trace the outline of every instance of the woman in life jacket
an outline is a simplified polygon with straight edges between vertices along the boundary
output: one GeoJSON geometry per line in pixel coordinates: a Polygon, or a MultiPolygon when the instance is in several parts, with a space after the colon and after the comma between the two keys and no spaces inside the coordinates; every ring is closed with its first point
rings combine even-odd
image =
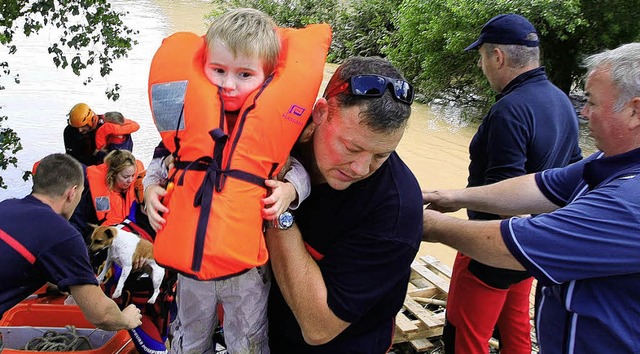
{"type": "MultiPolygon", "coordinates": [[[[136,160],[130,152],[123,150],[115,150],[106,157],[104,164],[86,168],[85,190],[91,191],[83,195],[84,206],[80,205],[76,212],[75,216],[82,214],[84,224],[119,224],[123,230],[136,234],[141,238],[141,246],[134,253],[134,269],[126,281],[121,297],[114,300],[121,309],[133,303],[142,311],[142,325],[129,331],[133,342],[138,352],[144,354],[157,354],[168,353],[165,344],[168,335],[169,323],[175,316],[175,291],[176,273],[167,272],[161,286],[161,295],[153,305],[146,302],[153,293],[153,286],[149,278],[142,273],[145,259],[153,258],[153,243],[155,233],[149,224],[145,213],[142,182],[145,173],[140,162],[136,160]],[[105,211],[102,204],[107,201],[96,201],[96,199],[108,197],[111,209],[105,211]]],[[[112,295],[121,273],[121,267],[114,263],[103,286],[103,290],[108,296],[112,295]]],[[[105,259],[106,251],[91,255],[91,260],[96,272],[105,259]]],[[[89,237],[93,229],[90,225],[86,225],[88,232],[89,237]]]]}
{"type": "Polygon", "coordinates": [[[104,164],[86,167],[85,180],[85,189],[81,200],[70,221],[81,233],[88,245],[90,242],[89,238],[93,229],[89,224],[100,225],[113,225],[121,223],[127,216],[135,199],[135,187],[134,182],[144,169],[143,163],[135,158],[132,153],[126,150],[114,150],[105,157],[104,164]]]}
{"type": "MultiPolygon", "coordinates": [[[[143,164],[127,150],[114,150],[106,156],[103,164],[86,167],[85,180],[85,191],[71,221],[82,233],[87,243],[93,229],[92,225],[110,225],[123,224],[122,228],[141,237],[144,243],[151,245],[155,234],[145,221],[141,180],[145,173],[143,164]]],[[[146,303],[152,292],[152,285],[148,278],[138,276],[135,272],[135,268],[139,268],[141,262],[137,260],[134,264],[134,272],[128,277],[121,297],[115,300],[121,308],[133,303],[137,305],[143,313],[142,326],[129,331],[139,353],[167,353],[164,343],[168,334],[168,323],[172,317],[170,312],[173,301],[175,274],[167,274],[161,288],[162,294],[157,302],[152,305],[146,303]]],[[[120,265],[114,264],[103,286],[106,294],[111,296],[121,272],[120,265]]],[[[103,263],[106,256],[106,249],[98,253],[90,255],[95,272],[103,263]]],[[[150,245],[143,256],[134,254],[134,258],[151,258],[153,251],[150,245]]]]}

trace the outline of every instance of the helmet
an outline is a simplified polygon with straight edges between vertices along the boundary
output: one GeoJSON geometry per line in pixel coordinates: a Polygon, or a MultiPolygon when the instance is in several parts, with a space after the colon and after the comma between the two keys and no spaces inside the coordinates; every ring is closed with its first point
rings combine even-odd
{"type": "Polygon", "coordinates": [[[76,128],[80,128],[87,125],[94,126],[95,115],[88,105],[84,103],[78,103],[73,107],[69,113],[68,124],[76,128]]]}

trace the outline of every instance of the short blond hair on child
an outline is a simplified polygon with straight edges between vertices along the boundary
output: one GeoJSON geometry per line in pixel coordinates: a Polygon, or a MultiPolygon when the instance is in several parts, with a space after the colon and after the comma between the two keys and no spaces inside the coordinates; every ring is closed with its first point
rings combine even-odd
{"type": "Polygon", "coordinates": [[[264,71],[267,76],[273,73],[278,63],[278,58],[280,50],[280,42],[276,32],[276,24],[270,16],[258,10],[249,8],[240,8],[227,11],[214,19],[207,32],[206,37],[208,51],[212,49],[216,43],[220,43],[226,46],[235,57],[239,56],[243,56],[261,59],[264,64],[264,71]]]}

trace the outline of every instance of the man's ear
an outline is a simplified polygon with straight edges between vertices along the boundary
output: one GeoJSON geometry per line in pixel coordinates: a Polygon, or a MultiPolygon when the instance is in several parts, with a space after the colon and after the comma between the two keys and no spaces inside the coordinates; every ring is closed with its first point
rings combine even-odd
{"type": "Polygon", "coordinates": [[[326,99],[320,97],[317,101],[314,107],[310,118],[307,124],[303,130],[298,141],[299,142],[304,143],[310,141],[312,137],[316,127],[326,119],[328,112],[328,104],[326,99]]]}
{"type": "Polygon", "coordinates": [[[494,48],[493,51],[491,60],[493,61],[497,68],[499,68],[503,67],[506,63],[506,58],[505,54],[502,50],[498,48],[494,48]]]}
{"type": "Polygon", "coordinates": [[[321,98],[319,99],[318,99],[314,107],[311,119],[313,119],[313,122],[316,126],[321,124],[323,121],[327,119],[328,115],[328,102],[325,98],[321,98]]]}
{"type": "Polygon", "coordinates": [[[630,129],[637,129],[640,125],[640,97],[635,97],[631,99],[630,104],[631,113],[630,120],[630,129]]]}
{"type": "Polygon", "coordinates": [[[71,202],[72,202],[75,200],[77,193],[79,193],[80,192],[78,186],[76,185],[69,187],[65,192],[64,196],[66,201],[71,202]]]}

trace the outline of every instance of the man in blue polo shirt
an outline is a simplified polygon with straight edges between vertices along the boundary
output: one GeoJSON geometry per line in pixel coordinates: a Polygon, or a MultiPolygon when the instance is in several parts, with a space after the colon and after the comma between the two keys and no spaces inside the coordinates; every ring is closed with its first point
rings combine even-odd
{"type": "MultiPolygon", "coordinates": [[[[488,21],[482,29],[479,38],[465,49],[479,51],[478,65],[497,94],[496,101],[482,121],[469,146],[470,157],[468,187],[487,185],[510,178],[551,168],[562,167],[582,159],[578,142],[578,120],[568,96],[550,82],[540,64],[540,51],[537,31],[527,19],[517,14],[501,14],[488,21]]],[[[532,278],[528,272],[492,267],[459,252],[455,259],[449,292],[444,333],[445,353],[486,354],[495,327],[499,330],[501,351],[512,354],[531,354],[529,302],[532,278]]],[[[504,216],[469,209],[467,213],[470,220],[499,220],[504,216]]]]}
{"type": "Polygon", "coordinates": [[[637,353],[640,349],[640,296],[640,193],[640,68],[640,43],[632,43],[588,57],[585,62],[588,71],[585,88],[588,101],[581,114],[589,120],[589,127],[600,152],[567,167],[514,178],[487,186],[455,190],[423,192],[424,201],[430,209],[450,211],[465,207],[470,209],[504,215],[542,214],[531,218],[513,218],[501,221],[466,221],[445,216],[436,211],[427,209],[424,214],[424,241],[445,243],[488,265],[515,270],[527,270],[537,278],[541,287],[536,323],[541,353],[637,353]]]}
{"type": "Polygon", "coordinates": [[[295,211],[295,224],[273,225],[266,230],[266,239],[275,280],[270,294],[268,310],[270,349],[273,354],[293,353],[386,353],[392,344],[395,316],[402,306],[406,294],[411,264],[418,250],[422,234],[422,203],[419,185],[411,172],[394,151],[403,134],[413,98],[412,88],[389,62],[380,58],[355,57],[345,61],[336,71],[327,86],[324,96],[316,102],[310,122],[293,154],[309,169],[312,183],[311,195],[295,211]]]}

